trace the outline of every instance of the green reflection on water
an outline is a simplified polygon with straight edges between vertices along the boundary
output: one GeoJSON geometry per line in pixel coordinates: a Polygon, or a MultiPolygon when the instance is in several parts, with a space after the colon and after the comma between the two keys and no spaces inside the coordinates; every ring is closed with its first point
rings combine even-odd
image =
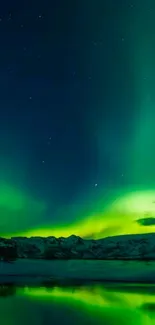
{"type": "MultiPolygon", "coordinates": [[[[20,307],[19,309],[15,308],[10,310],[12,313],[12,322],[10,317],[8,320],[8,314],[5,321],[5,315],[2,314],[3,324],[8,325],[16,325],[20,324],[20,319],[19,314],[24,312],[24,317],[23,324],[42,324],[40,316],[45,306],[49,308],[52,313],[54,309],[58,308],[56,313],[61,313],[62,308],[66,307],[70,307],[72,311],[80,313],[83,316],[82,321],[85,325],[88,315],[92,321],[92,324],[101,324],[112,325],[117,324],[124,325],[151,325],[155,324],[155,286],[144,286],[120,285],[122,286],[114,285],[91,285],[87,286],[57,287],[47,288],[43,287],[37,288],[28,288],[30,287],[12,289],[3,287],[0,291],[1,295],[0,304],[0,310],[3,305],[5,299],[5,306],[10,308],[10,302],[13,305],[13,301],[17,303],[13,306],[20,307]],[[33,319],[34,312],[37,312],[38,318],[33,319]],[[26,309],[21,309],[26,301],[26,309]]],[[[79,325],[78,319],[75,325],[79,325]]],[[[51,316],[50,322],[52,319],[52,315],[51,316]]]]}

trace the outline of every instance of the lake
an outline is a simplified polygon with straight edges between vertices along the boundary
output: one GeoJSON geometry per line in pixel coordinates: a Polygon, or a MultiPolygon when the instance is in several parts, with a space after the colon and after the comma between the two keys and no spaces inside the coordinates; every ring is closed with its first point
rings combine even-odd
{"type": "Polygon", "coordinates": [[[64,324],[87,325],[118,325],[150,325],[155,324],[155,285],[116,284],[108,283],[109,284],[93,283],[92,284],[82,285],[43,287],[19,287],[12,285],[1,285],[0,290],[0,320],[2,325],[48,325],[55,324],[59,325],[64,324]]]}

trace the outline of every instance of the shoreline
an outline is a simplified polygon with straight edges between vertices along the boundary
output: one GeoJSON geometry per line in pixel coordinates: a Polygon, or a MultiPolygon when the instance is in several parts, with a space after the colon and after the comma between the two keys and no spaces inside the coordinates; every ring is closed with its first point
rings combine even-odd
{"type": "Polygon", "coordinates": [[[91,260],[34,260],[24,259],[20,259],[10,263],[0,261],[0,284],[10,283],[11,284],[21,284],[25,285],[29,284],[40,285],[44,283],[57,285],[55,284],[76,283],[96,282],[141,283],[155,283],[155,262],[133,261],[113,261],[97,260],[99,261],[91,260]]]}

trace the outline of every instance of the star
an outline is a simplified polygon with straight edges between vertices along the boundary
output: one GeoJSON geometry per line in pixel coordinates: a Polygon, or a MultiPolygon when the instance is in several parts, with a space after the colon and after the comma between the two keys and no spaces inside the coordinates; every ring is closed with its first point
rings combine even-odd
{"type": "Polygon", "coordinates": [[[96,183],[95,186],[96,187],[99,185],[96,183]]]}

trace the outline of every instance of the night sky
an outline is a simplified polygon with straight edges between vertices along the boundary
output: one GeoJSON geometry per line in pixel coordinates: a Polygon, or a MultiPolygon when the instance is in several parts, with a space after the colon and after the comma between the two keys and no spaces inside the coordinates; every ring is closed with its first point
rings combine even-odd
{"type": "Polygon", "coordinates": [[[58,236],[76,234],[86,237],[101,237],[112,234],[144,232],[153,231],[155,225],[146,226],[136,221],[143,217],[155,218],[155,196],[154,192],[155,176],[155,25],[155,4],[153,0],[116,0],[77,1],[73,0],[29,1],[9,0],[1,4],[0,13],[0,180],[0,235],[16,234],[51,235],[58,236]]]}

